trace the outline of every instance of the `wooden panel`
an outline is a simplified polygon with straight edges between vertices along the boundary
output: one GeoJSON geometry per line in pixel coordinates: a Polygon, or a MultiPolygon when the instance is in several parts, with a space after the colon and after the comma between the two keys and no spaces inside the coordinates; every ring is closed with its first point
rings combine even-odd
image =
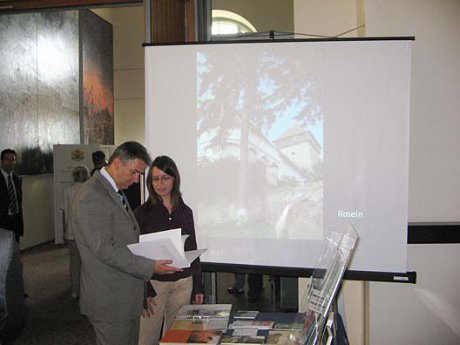
{"type": "MultiPolygon", "coordinates": [[[[175,43],[189,41],[193,41],[196,39],[195,28],[196,23],[195,6],[195,0],[149,0],[151,3],[151,17],[152,43],[175,43]]],[[[17,1],[0,1],[0,13],[11,13],[35,10],[62,9],[69,8],[116,6],[127,5],[142,5],[144,0],[19,0],[17,1]]]]}
{"type": "Polygon", "coordinates": [[[189,42],[195,41],[196,39],[196,9],[195,11],[196,6],[195,5],[196,1],[194,0],[187,0],[185,7],[186,5],[185,12],[186,16],[187,34],[185,40],[189,42]]]}
{"type": "Polygon", "coordinates": [[[185,0],[152,0],[151,5],[152,15],[151,19],[152,31],[152,43],[176,43],[185,41],[185,0]]]}

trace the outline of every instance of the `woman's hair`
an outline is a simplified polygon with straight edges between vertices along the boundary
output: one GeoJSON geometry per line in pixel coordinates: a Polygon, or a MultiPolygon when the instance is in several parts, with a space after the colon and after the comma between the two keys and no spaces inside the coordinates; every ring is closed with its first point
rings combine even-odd
{"type": "Polygon", "coordinates": [[[87,167],[85,166],[78,166],[73,169],[72,174],[74,182],[80,182],[82,183],[89,179],[89,171],[87,167]]]}
{"type": "Polygon", "coordinates": [[[153,172],[153,168],[155,167],[164,172],[168,175],[174,178],[173,187],[171,193],[171,201],[173,206],[173,210],[177,209],[181,202],[182,198],[180,190],[180,175],[177,167],[174,161],[170,157],[166,156],[157,156],[154,160],[150,166],[149,173],[147,177],[147,186],[150,196],[150,201],[154,204],[158,201],[159,197],[155,192],[153,185],[153,180],[152,176],[153,172]]]}

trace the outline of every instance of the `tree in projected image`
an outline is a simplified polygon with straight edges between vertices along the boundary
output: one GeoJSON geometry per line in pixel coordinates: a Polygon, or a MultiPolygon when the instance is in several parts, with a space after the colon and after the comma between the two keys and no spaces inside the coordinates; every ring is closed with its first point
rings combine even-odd
{"type": "MultiPolygon", "coordinates": [[[[220,207],[225,207],[226,221],[220,217],[222,223],[236,224],[247,232],[249,226],[253,235],[259,231],[256,227],[263,227],[266,236],[267,229],[271,229],[273,236],[288,237],[305,237],[305,225],[312,229],[322,230],[322,112],[314,97],[314,88],[308,71],[286,58],[281,58],[275,53],[265,53],[243,61],[237,49],[229,53],[225,61],[212,54],[198,53],[198,101],[197,105],[198,159],[202,173],[211,173],[210,167],[228,161],[232,168],[225,171],[226,178],[232,176],[233,192],[224,195],[233,196],[223,205],[218,205],[210,199],[202,199],[202,204],[207,206],[206,212],[200,212],[209,220],[203,219],[205,224],[215,219],[220,207]],[[290,224],[288,220],[295,216],[299,216],[298,224],[290,224]],[[265,186],[257,190],[255,180],[262,180],[265,186]]],[[[219,178],[217,174],[209,177],[215,182],[219,178]]]]}

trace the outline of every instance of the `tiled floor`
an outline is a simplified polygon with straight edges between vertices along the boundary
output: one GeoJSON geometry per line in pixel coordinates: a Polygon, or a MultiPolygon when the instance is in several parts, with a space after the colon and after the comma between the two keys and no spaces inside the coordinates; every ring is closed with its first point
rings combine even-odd
{"type": "Polygon", "coordinates": [[[79,314],[78,301],[70,297],[70,282],[68,272],[68,250],[64,245],[45,244],[22,252],[22,258],[24,273],[25,289],[29,296],[26,300],[26,310],[27,320],[25,328],[19,337],[14,341],[14,345],[63,344],[77,345],[94,344],[94,338],[91,326],[85,317],[79,314]]]}

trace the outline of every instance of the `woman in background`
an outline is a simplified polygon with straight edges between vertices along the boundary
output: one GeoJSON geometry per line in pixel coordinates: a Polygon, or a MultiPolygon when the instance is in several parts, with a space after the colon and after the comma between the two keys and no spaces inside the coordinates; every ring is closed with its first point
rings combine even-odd
{"type": "MultiPolygon", "coordinates": [[[[147,179],[147,186],[150,196],[146,203],[136,209],[135,214],[142,234],[164,231],[181,227],[182,235],[189,235],[185,243],[185,251],[198,249],[197,247],[192,210],[184,203],[180,190],[180,176],[176,164],[169,156],[159,156],[151,164],[147,179]]],[[[201,269],[199,257],[188,268],[184,268],[182,272],[177,272],[171,275],[154,275],[151,282],[156,293],[155,300],[154,314],[150,317],[141,317],[139,345],[157,345],[161,337],[162,325],[164,331],[168,330],[171,326],[177,313],[182,305],[190,303],[193,295],[193,302],[197,304],[203,304],[204,298],[201,269]]]]}
{"type": "Polygon", "coordinates": [[[80,291],[80,281],[81,259],[73,234],[72,225],[71,227],[70,217],[72,213],[74,197],[84,182],[90,178],[89,169],[85,166],[77,166],[72,170],[72,175],[74,183],[70,186],[64,189],[62,203],[63,201],[62,207],[64,215],[64,239],[68,247],[70,256],[70,266],[71,286],[72,290],[71,295],[72,298],[78,298],[80,291]]]}

